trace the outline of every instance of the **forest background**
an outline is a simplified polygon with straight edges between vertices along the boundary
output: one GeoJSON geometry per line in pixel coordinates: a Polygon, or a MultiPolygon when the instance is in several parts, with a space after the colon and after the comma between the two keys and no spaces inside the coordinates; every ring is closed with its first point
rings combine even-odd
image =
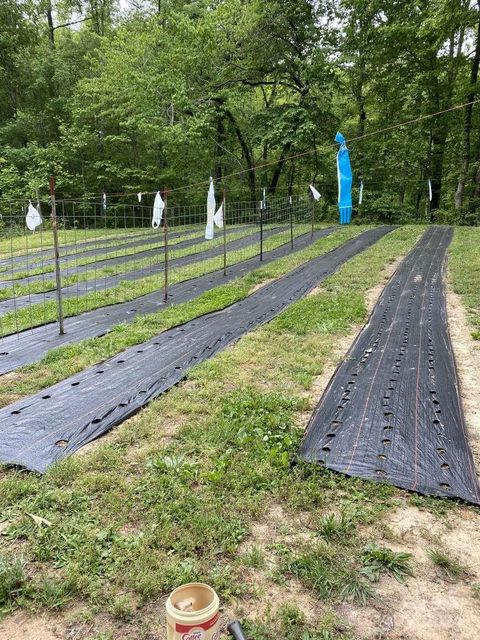
{"type": "Polygon", "coordinates": [[[190,0],[39,0],[0,0],[0,198],[7,199],[43,197],[48,193],[48,176],[55,174],[59,197],[78,197],[90,194],[180,189],[174,199],[180,204],[204,201],[207,188],[183,189],[185,185],[206,181],[212,174],[234,199],[259,200],[264,188],[270,197],[280,194],[306,194],[310,182],[322,193],[325,212],[334,211],[337,190],[334,135],[338,129],[350,140],[355,199],[362,179],[365,187],[360,219],[401,222],[429,218],[449,223],[479,224],[480,218],[480,107],[477,103],[480,54],[480,0],[190,0]],[[429,201],[428,179],[433,189],[429,201]],[[393,125],[414,120],[403,127],[393,125]]]}

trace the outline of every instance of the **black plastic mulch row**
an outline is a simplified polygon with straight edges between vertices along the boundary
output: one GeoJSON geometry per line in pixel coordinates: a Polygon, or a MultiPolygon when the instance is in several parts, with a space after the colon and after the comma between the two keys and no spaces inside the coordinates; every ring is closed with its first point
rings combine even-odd
{"type": "Polygon", "coordinates": [[[347,260],[366,248],[390,231],[393,227],[382,227],[367,231],[343,245],[300,266],[285,276],[266,285],[246,298],[223,310],[199,317],[181,326],[164,332],[148,342],[130,349],[101,364],[86,370],[51,387],[2,409],[0,413],[0,461],[21,466],[42,472],[54,462],[68,455],[123,421],[185,377],[191,368],[222,350],[256,327],[270,320],[292,303],[306,294],[347,260]]]}
{"type": "Polygon", "coordinates": [[[350,476],[383,481],[405,489],[429,495],[456,497],[479,505],[479,488],[472,455],[468,443],[453,352],[448,330],[444,284],[446,253],[453,234],[450,228],[433,227],[429,229],[402,263],[385,288],[369,320],[333,376],[310,420],[299,456],[350,476]]]}
{"type": "MultiPolygon", "coordinates": [[[[78,266],[61,265],[61,277],[77,276],[79,273],[127,263],[133,261],[143,260],[154,257],[158,261],[163,259],[164,244],[162,229],[161,234],[157,231],[156,237],[153,235],[145,240],[110,248],[112,255],[106,254],[105,249],[90,250],[91,257],[98,256],[97,260],[78,266]],[[131,246],[140,247],[137,251],[127,254],[121,252],[131,246]],[[141,249],[141,245],[153,245],[157,246],[141,249]]],[[[30,275],[12,280],[8,279],[12,273],[29,270],[23,267],[16,270],[9,270],[5,275],[5,279],[0,280],[0,288],[12,287],[12,283],[25,285],[31,282],[48,280],[53,283],[53,271],[30,275]]],[[[205,239],[203,232],[194,236],[169,245],[170,251],[175,251],[202,243],[207,247],[208,243],[205,239]]],[[[259,231],[252,225],[227,229],[226,233],[227,237],[248,230],[252,235],[257,234],[257,240],[259,231]]],[[[169,241],[176,238],[180,238],[185,235],[191,236],[192,232],[169,233],[169,241]]],[[[41,264],[35,263],[28,265],[30,269],[48,266],[47,263],[41,264]]],[[[82,257],[80,254],[72,254],[67,258],[72,261],[82,257]]],[[[283,226],[283,231],[287,227],[283,226]]],[[[0,273],[0,278],[4,274],[0,273]]]]}
{"type": "MultiPolygon", "coordinates": [[[[98,255],[106,256],[110,253],[157,242],[161,244],[163,240],[163,228],[155,230],[151,228],[143,233],[138,233],[134,235],[124,235],[118,234],[114,238],[101,236],[97,239],[84,242],[79,240],[76,244],[60,245],[59,250],[60,254],[59,259],[61,263],[98,255]]],[[[29,253],[16,255],[0,259],[0,267],[8,267],[7,271],[0,271],[0,279],[4,281],[10,274],[35,268],[50,266],[54,264],[54,252],[52,248],[42,250],[32,249],[29,253]]],[[[169,237],[175,238],[190,234],[196,231],[200,236],[202,229],[195,228],[190,230],[175,232],[169,231],[169,237]]]]}
{"type": "MultiPolygon", "coordinates": [[[[67,298],[85,295],[89,293],[100,292],[113,287],[124,281],[132,281],[164,272],[163,250],[157,251],[159,261],[148,266],[117,275],[93,277],[62,288],[62,297],[67,298]]],[[[12,298],[0,302],[0,316],[33,305],[56,299],[55,290],[44,293],[33,293],[12,298]]],[[[212,258],[223,254],[223,245],[212,248],[206,247],[204,250],[169,260],[169,268],[189,265],[195,262],[212,258]]],[[[227,252],[236,251],[250,246],[258,242],[258,233],[253,233],[241,238],[227,242],[227,252]]],[[[266,230],[263,235],[265,239],[273,235],[285,231],[285,226],[266,230]]],[[[89,271],[94,272],[95,264],[87,266],[89,271]]],[[[183,248],[191,241],[184,241],[183,248]]],[[[194,245],[199,241],[195,238],[194,245]]],[[[28,279],[31,281],[36,277],[32,277],[28,279]]],[[[182,248],[175,244],[175,248],[182,248]]]]}
{"type": "MultiPolygon", "coordinates": [[[[170,286],[167,303],[163,303],[163,291],[157,290],[128,302],[106,306],[65,319],[65,334],[59,336],[57,323],[52,323],[5,337],[0,342],[0,374],[4,374],[23,366],[38,361],[50,350],[60,346],[103,335],[120,323],[130,323],[138,316],[157,312],[171,304],[178,304],[189,301],[205,292],[239,277],[261,266],[291,253],[290,241],[273,250],[264,253],[262,264],[257,256],[228,267],[226,276],[219,270],[170,286]]],[[[293,252],[302,250],[318,239],[329,235],[334,231],[332,227],[299,236],[295,240],[293,252]]]]}

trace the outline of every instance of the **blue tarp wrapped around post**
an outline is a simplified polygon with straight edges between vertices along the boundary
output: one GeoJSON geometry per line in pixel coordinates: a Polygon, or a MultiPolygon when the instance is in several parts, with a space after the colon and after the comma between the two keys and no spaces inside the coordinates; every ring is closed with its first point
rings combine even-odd
{"type": "Polygon", "coordinates": [[[353,178],[349,154],[345,138],[339,131],[335,137],[335,141],[341,145],[337,155],[338,194],[338,203],[340,218],[340,224],[348,224],[351,222],[352,208],[352,184],[353,178]]]}

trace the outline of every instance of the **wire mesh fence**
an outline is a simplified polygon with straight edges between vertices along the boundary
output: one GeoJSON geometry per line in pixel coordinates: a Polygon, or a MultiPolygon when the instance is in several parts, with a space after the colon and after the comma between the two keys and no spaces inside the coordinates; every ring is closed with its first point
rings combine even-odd
{"type": "MultiPolygon", "coordinates": [[[[316,223],[314,204],[308,199],[297,196],[265,198],[255,202],[230,200],[217,194],[217,208],[222,204],[223,219],[211,239],[205,239],[206,205],[177,205],[169,199],[166,203],[161,224],[157,229],[152,226],[153,195],[134,201],[133,197],[84,200],[59,199],[53,204],[52,199],[33,202],[41,220],[32,230],[26,225],[29,202],[0,202],[0,338],[60,320],[60,309],[66,317],[77,316],[92,309],[104,307],[107,316],[109,305],[133,300],[158,291],[159,299],[166,298],[169,286],[252,259],[261,261],[268,252],[287,245],[294,250],[296,238],[312,232],[316,223]],[[55,239],[55,221],[58,235],[55,239]]],[[[169,299],[174,302],[174,295],[170,290],[169,299]]]]}

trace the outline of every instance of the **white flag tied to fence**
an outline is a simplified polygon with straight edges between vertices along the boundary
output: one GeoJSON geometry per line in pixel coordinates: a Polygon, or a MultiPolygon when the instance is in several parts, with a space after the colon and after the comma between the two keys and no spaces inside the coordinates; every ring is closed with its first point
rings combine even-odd
{"type": "Polygon", "coordinates": [[[205,232],[205,239],[210,240],[214,238],[214,221],[216,206],[214,188],[213,179],[214,178],[210,177],[210,184],[207,199],[207,222],[205,232]]]}
{"type": "Polygon", "coordinates": [[[310,185],[310,189],[314,199],[317,201],[320,199],[321,195],[317,189],[312,185],[310,185]]]}
{"type": "Polygon", "coordinates": [[[41,225],[43,221],[41,216],[38,210],[32,205],[30,200],[26,216],[26,225],[30,231],[34,231],[37,227],[41,225]]]}
{"type": "Polygon", "coordinates": [[[107,209],[107,197],[105,191],[103,194],[103,210],[106,211],[107,209]]]}
{"type": "Polygon", "coordinates": [[[224,224],[224,220],[223,201],[222,203],[217,211],[214,216],[214,222],[217,227],[222,228],[223,228],[224,224]]]}
{"type": "Polygon", "coordinates": [[[432,201],[432,186],[431,181],[429,178],[428,183],[429,197],[429,201],[432,201]]]}
{"type": "Polygon", "coordinates": [[[155,230],[160,227],[164,209],[165,208],[165,204],[163,200],[159,191],[158,191],[155,197],[153,211],[152,226],[155,230]]]}
{"type": "Polygon", "coordinates": [[[363,181],[361,181],[359,191],[359,197],[358,204],[361,205],[363,200],[363,191],[364,185],[363,181]]]}
{"type": "Polygon", "coordinates": [[[142,199],[142,192],[138,192],[137,196],[138,198],[138,202],[141,203],[142,199]]]}

